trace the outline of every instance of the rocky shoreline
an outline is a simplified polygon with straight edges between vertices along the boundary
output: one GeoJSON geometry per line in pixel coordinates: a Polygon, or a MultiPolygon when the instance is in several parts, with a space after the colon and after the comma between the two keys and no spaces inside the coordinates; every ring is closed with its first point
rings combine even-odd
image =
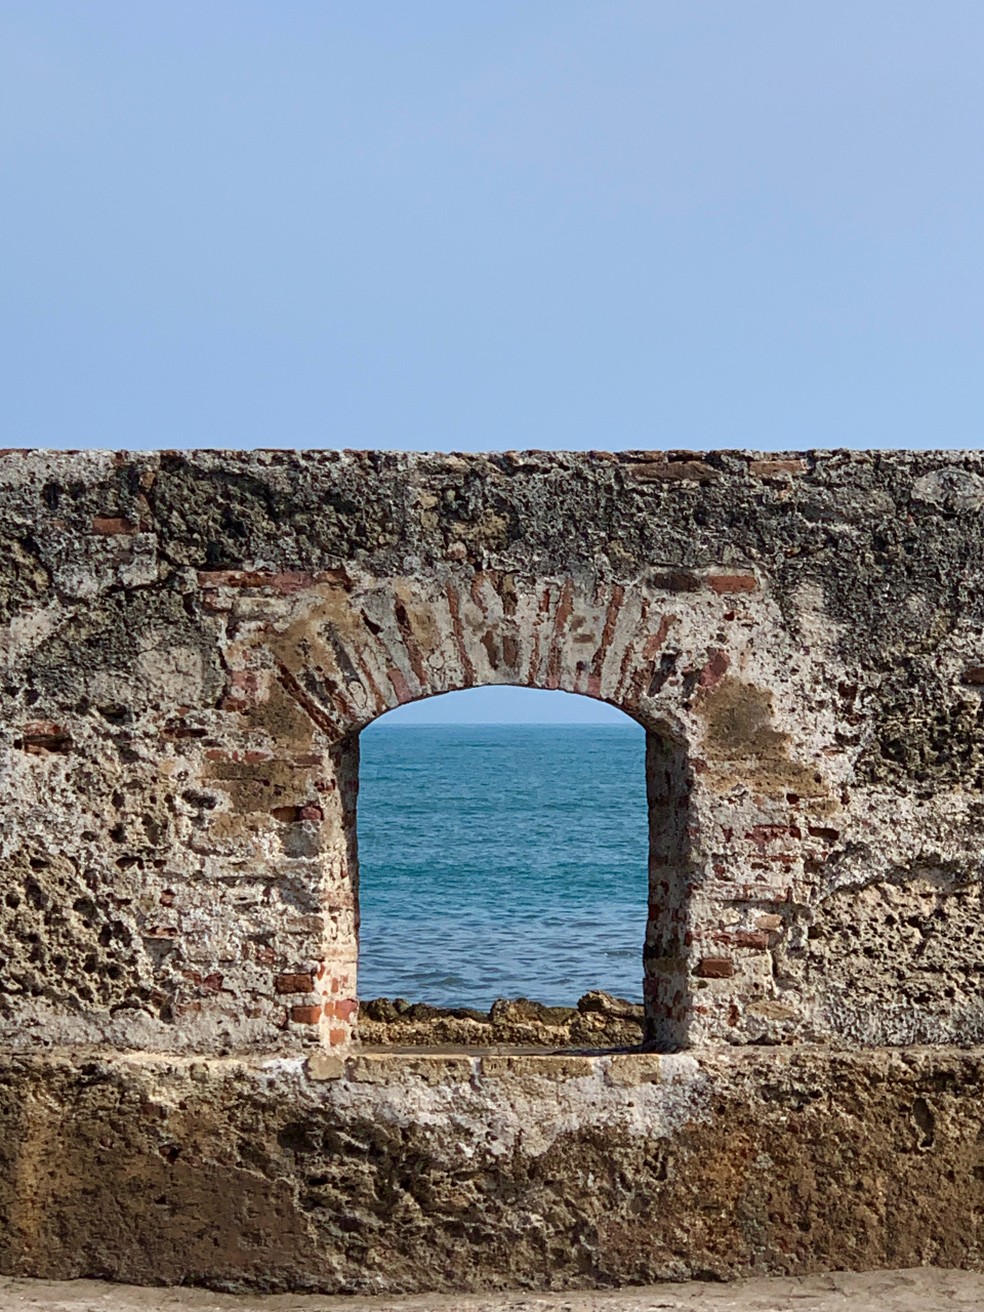
{"type": "Polygon", "coordinates": [[[644,1006],[596,990],[585,993],[573,1007],[549,1006],[527,999],[497,999],[486,1012],[468,1007],[445,1008],[399,999],[378,998],[361,1003],[357,1035],[364,1044],[387,1047],[474,1047],[519,1046],[552,1049],[630,1049],[639,1047],[644,1041],[644,1006]]]}

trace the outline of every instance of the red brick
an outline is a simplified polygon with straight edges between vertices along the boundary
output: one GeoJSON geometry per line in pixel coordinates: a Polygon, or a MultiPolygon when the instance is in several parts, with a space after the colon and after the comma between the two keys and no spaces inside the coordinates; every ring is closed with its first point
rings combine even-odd
{"type": "Polygon", "coordinates": [[[752,947],[761,951],[766,949],[769,945],[769,935],[760,929],[719,929],[710,935],[712,941],[723,947],[752,947]]]}
{"type": "Polygon", "coordinates": [[[632,475],[638,480],[644,482],[668,482],[691,481],[705,484],[718,476],[718,471],[701,460],[656,461],[633,464],[628,467],[632,475]]]}
{"type": "Polygon", "coordinates": [[[114,516],[97,516],[92,519],[91,530],[94,534],[104,536],[131,535],[137,532],[137,525],[127,518],[114,516]]]}
{"type": "Polygon", "coordinates": [[[306,994],[314,991],[314,977],[308,973],[283,973],[275,976],[273,981],[275,990],[278,994],[306,994]]]}
{"type": "Polygon", "coordinates": [[[70,733],[61,726],[55,723],[38,721],[25,724],[20,737],[14,744],[30,754],[55,753],[64,753],[71,750],[73,743],[70,733]]]}
{"type": "Polygon", "coordinates": [[[339,1027],[334,1027],[329,1030],[328,1037],[328,1041],[331,1046],[340,1046],[346,1044],[349,1040],[351,1036],[349,1029],[339,1027]]]}
{"type": "Polygon", "coordinates": [[[702,671],[699,682],[702,688],[712,688],[718,683],[727,671],[730,663],[727,653],[722,650],[716,649],[710,651],[709,658],[702,671]]]}
{"type": "Polygon", "coordinates": [[[662,616],[656,632],[647,637],[643,650],[644,659],[652,661],[662,649],[672,626],[679,622],[679,617],[672,614],[662,616]]]}
{"type": "Polygon", "coordinates": [[[750,931],[745,930],[728,931],[713,935],[716,942],[727,943],[736,947],[759,950],[767,949],[770,941],[769,934],[763,930],[750,931]]]}
{"type": "Polygon", "coordinates": [[[701,978],[716,979],[731,978],[734,973],[733,963],[728,958],[712,957],[700,958],[693,974],[701,978]]]}
{"type": "Polygon", "coordinates": [[[747,573],[733,573],[731,574],[712,574],[707,577],[707,583],[713,591],[721,595],[754,592],[758,587],[758,582],[754,575],[747,573]]]}
{"type": "Polygon", "coordinates": [[[397,667],[390,665],[387,670],[387,675],[400,704],[405,704],[412,700],[413,695],[404,675],[397,667]]]}
{"type": "Polygon", "coordinates": [[[291,1019],[294,1023],[312,1025],[318,1024],[322,1017],[323,1011],[321,1005],[296,1005],[291,1008],[291,1019]]]}

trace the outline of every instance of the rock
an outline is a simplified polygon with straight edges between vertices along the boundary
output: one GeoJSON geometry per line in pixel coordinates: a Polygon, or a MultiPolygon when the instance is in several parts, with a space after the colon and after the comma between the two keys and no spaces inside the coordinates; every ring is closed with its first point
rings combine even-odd
{"type": "Polygon", "coordinates": [[[610,1017],[637,1021],[641,1024],[644,1019],[644,1007],[601,991],[589,991],[578,1000],[577,1009],[583,1013],[597,1012],[610,1017]]]}
{"type": "Polygon", "coordinates": [[[592,990],[574,1007],[548,1006],[526,998],[496,1000],[487,1013],[468,1008],[438,1008],[425,1003],[406,1004],[400,1009],[388,999],[373,999],[361,1004],[358,1033],[363,1043],[399,1047],[419,1045],[429,1047],[444,1045],[478,1047],[518,1045],[556,1049],[583,1046],[598,1048],[631,1048],[640,1044],[644,1036],[643,1007],[592,990]]]}

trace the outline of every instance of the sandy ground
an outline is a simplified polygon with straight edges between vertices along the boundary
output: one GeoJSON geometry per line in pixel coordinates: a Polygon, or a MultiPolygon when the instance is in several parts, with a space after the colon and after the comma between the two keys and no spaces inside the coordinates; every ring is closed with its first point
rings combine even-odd
{"type": "Polygon", "coordinates": [[[261,1312],[419,1312],[701,1312],[908,1312],[947,1312],[956,1308],[984,1312],[984,1274],[922,1268],[903,1271],[862,1274],[839,1273],[820,1277],[764,1279],[725,1284],[668,1284],[644,1289],[558,1294],[448,1295],[401,1298],[326,1297],[297,1295],[251,1296],[221,1295],[195,1289],[143,1288],[92,1281],[48,1282],[0,1278],[0,1312],[28,1312],[33,1308],[51,1312],[261,1312]]]}

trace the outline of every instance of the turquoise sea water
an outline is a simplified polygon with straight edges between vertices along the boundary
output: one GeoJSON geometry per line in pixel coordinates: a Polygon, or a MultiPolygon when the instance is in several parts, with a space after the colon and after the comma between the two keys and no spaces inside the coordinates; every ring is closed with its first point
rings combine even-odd
{"type": "Polygon", "coordinates": [[[551,1005],[571,1004],[588,989],[600,988],[631,1000],[641,1000],[641,959],[647,904],[647,826],[643,730],[627,720],[625,725],[374,726],[362,734],[359,809],[361,913],[359,985],[361,997],[396,996],[443,1005],[487,1006],[498,996],[526,996],[551,1005]]]}

